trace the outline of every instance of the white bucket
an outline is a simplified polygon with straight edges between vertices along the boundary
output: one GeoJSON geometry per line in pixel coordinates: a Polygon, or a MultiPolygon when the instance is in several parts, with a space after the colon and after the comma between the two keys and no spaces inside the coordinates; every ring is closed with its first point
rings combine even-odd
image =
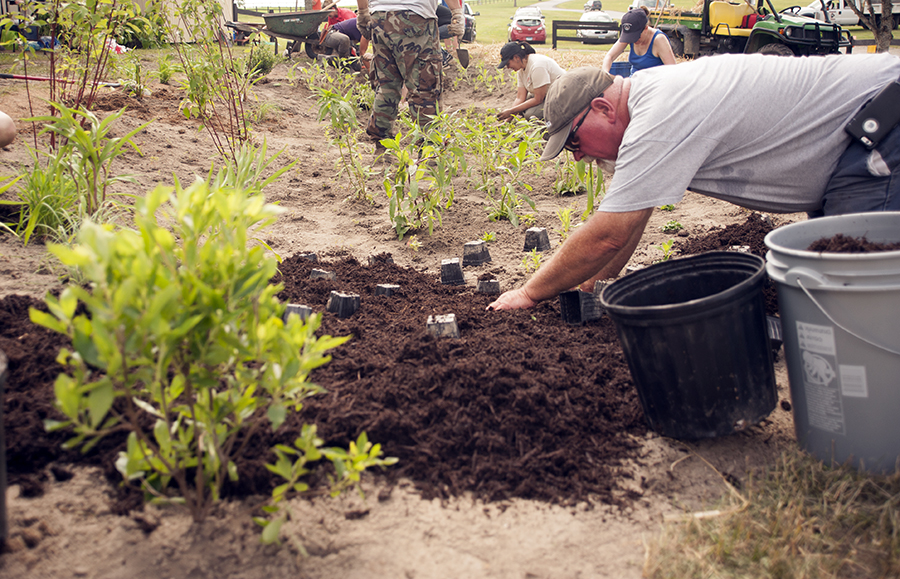
{"type": "Polygon", "coordinates": [[[881,243],[900,243],[900,212],[879,212],[820,218],[781,227],[766,235],[768,275],[776,281],[797,438],[800,446],[820,460],[837,463],[847,462],[860,469],[875,473],[893,472],[900,462],[900,251],[857,253],[821,253],[806,250],[813,241],[842,234],[881,243]]]}

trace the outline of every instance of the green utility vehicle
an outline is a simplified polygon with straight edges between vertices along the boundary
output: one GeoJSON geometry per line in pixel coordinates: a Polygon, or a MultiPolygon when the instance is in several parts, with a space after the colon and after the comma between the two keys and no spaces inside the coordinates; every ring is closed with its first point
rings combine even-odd
{"type": "Polygon", "coordinates": [[[692,57],[723,53],[759,53],[792,56],[820,55],[839,53],[842,48],[849,54],[851,47],[851,38],[849,33],[836,24],[822,22],[785,11],[780,13],[775,10],[770,0],[758,0],[755,6],[748,0],[737,4],[719,0],[704,0],[702,13],[684,11],[671,7],[660,10],[651,10],[650,24],[666,33],[676,56],[692,57]]]}

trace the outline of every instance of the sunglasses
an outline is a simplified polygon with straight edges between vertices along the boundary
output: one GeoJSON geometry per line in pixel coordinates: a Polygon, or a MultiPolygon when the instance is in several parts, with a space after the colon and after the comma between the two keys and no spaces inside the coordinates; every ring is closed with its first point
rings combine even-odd
{"type": "MultiPolygon", "coordinates": [[[[573,152],[578,151],[580,143],[576,137],[578,131],[588,115],[590,114],[590,108],[575,125],[568,137],[564,145],[564,149],[573,152]]],[[[602,92],[597,98],[603,98],[602,92]]]]}

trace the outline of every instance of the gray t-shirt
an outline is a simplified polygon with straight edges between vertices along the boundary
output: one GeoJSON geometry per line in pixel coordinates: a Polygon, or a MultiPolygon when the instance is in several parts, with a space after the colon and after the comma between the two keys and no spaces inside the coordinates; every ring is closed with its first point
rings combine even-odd
{"type": "Polygon", "coordinates": [[[628,105],[631,120],[624,134],[610,187],[599,209],[610,212],[624,212],[679,202],[687,189],[753,209],[774,212],[798,212],[818,209],[829,178],[851,138],[842,130],[858,109],[884,86],[900,77],[900,59],[883,53],[879,55],[838,55],[822,57],[779,57],[763,55],[718,55],[676,65],[647,69],[632,75],[628,105]]]}
{"type": "Polygon", "coordinates": [[[369,5],[370,12],[382,11],[386,11],[390,12],[407,10],[412,11],[426,19],[436,19],[436,10],[439,0],[370,0],[369,5]]]}

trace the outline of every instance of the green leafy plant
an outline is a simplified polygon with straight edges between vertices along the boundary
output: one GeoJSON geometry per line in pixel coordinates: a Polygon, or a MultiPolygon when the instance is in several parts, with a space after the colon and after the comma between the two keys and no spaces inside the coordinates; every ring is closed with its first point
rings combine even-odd
{"type": "Polygon", "coordinates": [[[425,230],[431,235],[435,226],[440,226],[443,210],[451,207],[454,200],[453,177],[461,170],[465,169],[463,151],[456,143],[451,122],[441,113],[427,128],[425,133],[414,121],[405,116],[400,120],[410,130],[405,139],[401,130],[395,137],[380,140],[394,160],[383,181],[383,186],[389,201],[389,217],[400,240],[410,231],[425,230]]]}
{"type": "Polygon", "coordinates": [[[17,236],[27,245],[34,236],[40,239],[50,238],[58,242],[65,242],[76,229],[81,220],[80,197],[76,181],[70,177],[70,168],[65,157],[51,153],[44,154],[42,160],[40,152],[29,149],[34,164],[29,168],[23,167],[20,176],[0,186],[0,193],[4,192],[21,180],[16,192],[17,200],[0,199],[0,205],[18,206],[19,218],[17,223],[4,224],[3,228],[17,236]]]}
{"type": "Polygon", "coordinates": [[[74,435],[65,446],[89,449],[104,436],[115,431],[128,431],[127,447],[115,465],[127,480],[137,480],[154,500],[184,501],[196,522],[203,519],[220,496],[223,484],[240,476],[234,462],[258,430],[268,424],[274,430],[284,423],[289,413],[299,411],[305,398],[322,391],[306,379],[313,369],[330,361],[326,352],[350,339],[316,335],[321,316],[313,315],[305,322],[295,315],[282,322],[284,307],[275,297],[282,287],[269,284],[277,266],[260,245],[250,243],[249,235],[272,224],[281,210],[258,196],[239,190],[213,189],[200,180],[184,190],[159,187],[135,203],[135,230],[119,230],[87,222],[80,228],[75,246],[50,245],[50,250],[66,266],[78,269],[89,283],[67,287],[58,297],[46,296],[49,314],[32,308],[31,321],[70,337],[74,351],[61,350],[58,360],[67,369],[56,380],[57,408],[67,417],[61,422],[47,421],[48,429],[72,428],[74,435]],[[87,313],[75,313],[79,301],[86,305],[87,313]]]}
{"type": "Polygon", "coordinates": [[[362,432],[356,441],[351,441],[347,450],[339,448],[322,448],[323,440],[317,437],[315,425],[303,425],[301,434],[294,442],[293,448],[286,445],[277,445],[272,449],[278,459],[275,463],[265,465],[269,470],[287,481],[273,489],[271,503],[263,508],[264,512],[269,513],[271,518],[257,517],[253,520],[264,528],[261,538],[262,543],[269,544],[277,542],[280,529],[290,516],[290,510],[283,508],[283,502],[291,492],[302,493],[308,491],[308,485],[300,479],[310,473],[308,465],[324,457],[330,460],[336,473],[328,476],[330,484],[330,496],[335,497],[350,488],[356,488],[362,497],[364,495],[359,485],[361,473],[372,467],[386,467],[397,463],[398,459],[394,457],[382,458],[381,445],[369,442],[366,433],[362,432]]]}
{"type": "Polygon", "coordinates": [[[60,115],[37,117],[25,120],[46,123],[41,133],[51,133],[62,139],[54,154],[59,159],[57,167],[65,167],[77,189],[84,214],[90,216],[96,214],[107,203],[108,189],[111,184],[131,179],[126,176],[113,173],[111,164],[130,147],[140,155],[140,150],[132,139],[150,123],[143,124],[120,137],[109,137],[111,126],[125,112],[124,108],[100,120],[92,111],[82,108],[76,110],[59,103],[51,102],[51,107],[60,115]]]}
{"type": "Polygon", "coordinates": [[[257,79],[262,78],[268,75],[279,61],[281,59],[271,50],[258,43],[252,43],[249,51],[244,62],[245,75],[253,79],[257,79]]]}
{"type": "Polygon", "coordinates": [[[348,175],[353,196],[358,200],[372,201],[371,196],[367,193],[366,183],[370,174],[369,167],[362,162],[358,137],[360,131],[356,113],[356,108],[353,102],[349,91],[343,95],[330,89],[317,87],[318,101],[318,120],[329,120],[327,131],[332,143],[338,147],[339,153],[339,158],[335,163],[336,172],[338,176],[345,174],[348,175]]]}
{"type": "Polygon", "coordinates": [[[272,171],[270,167],[285,150],[282,150],[270,157],[267,156],[267,142],[263,141],[262,145],[257,147],[251,143],[244,143],[237,150],[233,160],[228,159],[223,167],[214,175],[211,167],[208,180],[213,189],[222,188],[232,188],[241,189],[251,195],[261,193],[263,189],[276,180],[295,165],[297,161],[293,161],[282,167],[272,171]],[[264,177],[267,172],[269,176],[264,177]]]}
{"type": "Polygon", "coordinates": [[[526,213],[519,216],[519,221],[521,226],[528,227],[533,227],[536,223],[537,219],[535,213],[526,213]]]}
{"type": "Polygon", "coordinates": [[[245,107],[254,78],[243,62],[234,55],[231,45],[222,36],[222,22],[224,18],[221,5],[213,0],[181,0],[173,11],[172,18],[167,24],[167,31],[185,77],[180,83],[186,95],[181,104],[181,110],[186,118],[198,118],[201,123],[200,130],[206,130],[220,155],[224,158],[233,160],[240,145],[251,139],[251,116],[245,107]],[[190,37],[184,37],[187,30],[190,37]]]}
{"type": "Polygon", "coordinates": [[[130,52],[125,59],[125,69],[127,76],[125,79],[120,79],[123,88],[129,95],[139,99],[150,95],[150,91],[147,87],[147,82],[140,56],[135,52],[130,52]]]}
{"type": "Polygon", "coordinates": [[[661,229],[662,231],[668,233],[676,233],[684,228],[683,227],[682,224],[674,220],[669,220],[661,229]]]}
{"type": "Polygon", "coordinates": [[[535,203],[522,190],[532,191],[532,186],[522,180],[521,174],[528,164],[533,163],[535,158],[529,154],[528,143],[523,140],[512,154],[508,156],[505,163],[498,168],[502,175],[496,199],[489,190],[487,196],[489,220],[494,221],[507,218],[514,226],[519,226],[519,218],[518,211],[522,206],[522,200],[535,210],[535,203]]]}
{"type": "Polygon", "coordinates": [[[162,84],[168,85],[175,73],[184,72],[180,65],[174,61],[172,55],[169,53],[163,53],[158,56],[157,61],[157,70],[152,73],[158,80],[162,84]]]}
{"type": "Polygon", "coordinates": [[[658,246],[655,247],[663,252],[663,256],[658,262],[668,261],[673,255],[673,250],[674,240],[670,239],[658,246]]]}
{"type": "Polygon", "coordinates": [[[407,246],[415,252],[417,252],[421,248],[422,244],[416,235],[412,235],[407,241],[407,246]]]}
{"type": "Polygon", "coordinates": [[[673,211],[675,208],[675,206],[671,204],[667,204],[667,205],[660,206],[659,209],[663,211],[673,211]]]}
{"type": "Polygon", "coordinates": [[[605,188],[602,171],[598,166],[596,169],[593,163],[587,163],[583,161],[579,161],[575,163],[575,170],[579,180],[584,184],[587,192],[587,206],[582,216],[582,220],[586,220],[595,212],[597,207],[605,194],[605,188]]]}
{"type": "Polygon", "coordinates": [[[494,232],[486,232],[479,238],[487,243],[488,243],[492,242],[496,240],[496,233],[494,232]]]}
{"type": "Polygon", "coordinates": [[[560,208],[556,213],[561,225],[560,229],[555,230],[560,236],[560,243],[563,243],[569,235],[574,227],[577,227],[578,223],[573,225],[572,220],[573,208],[560,208]]]}
{"type": "Polygon", "coordinates": [[[569,151],[564,151],[562,155],[558,156],[555,160],[555,164],[556,178],[553,187],[553,191],[558,195],[575,195],[585,193],[587,189],[576,170],[576,163],[571,157],[569,151]]]}
{"type": "Polygon", "coordinates": [[[542,254],[535,248],[525,254],[521,263],[527,273],[530,273],[538,270],[541,265],[542,254]]]}

